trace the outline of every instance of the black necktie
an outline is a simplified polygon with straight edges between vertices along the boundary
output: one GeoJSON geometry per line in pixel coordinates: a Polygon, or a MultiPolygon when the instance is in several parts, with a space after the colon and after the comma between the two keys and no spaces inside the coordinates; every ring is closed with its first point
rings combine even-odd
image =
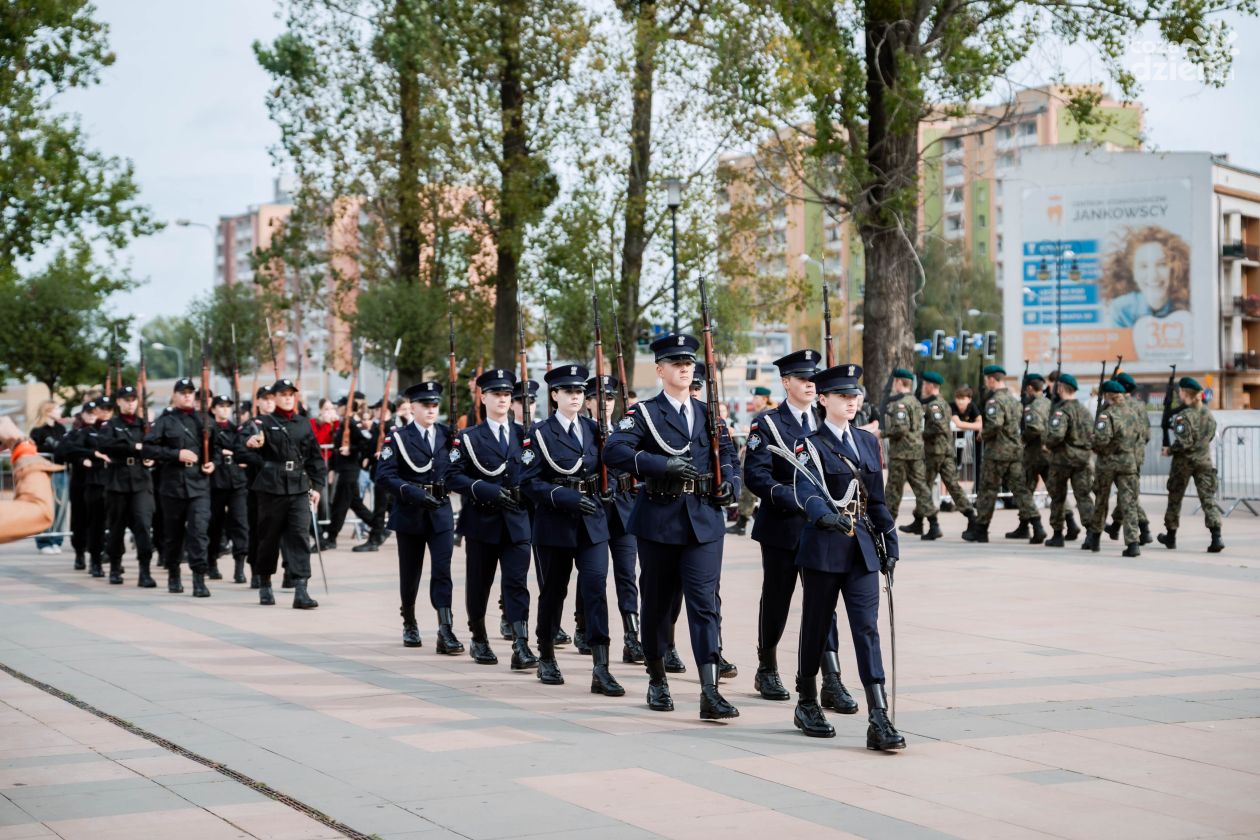
{"type": "Polygon", "coordinates": [[[812,431],[808,410],[801,412],[800,416],[802,429],[807,434],[812,431]]]}
{"type": "Polygon", "coordinates": [[[850,429],[846,429],[843,441],[846,447],[849,451],[855,463],[859,463],[860,459],[857,453],[856,444],[850,429]]]}
{"type": "Polygon", "coordinates": [[[506,457],[508,453],[508,442],[506,434],[506,426],[500,426],[499,431],[499,443],[502,454],[506,457]]]}
{"type": "Polygon", "coordinates": [[[576,422],[571,422],[568,427],[568,436],[576,447],[581,448],[581,442],[578,436],[576,428],[576,422]]]}
{"type": "Polygon", "coordinates": [[[683,427],[689,434],[690,430],[688,422],[688,416],[686,403],[679,406],[679,412],[683,427]]]}

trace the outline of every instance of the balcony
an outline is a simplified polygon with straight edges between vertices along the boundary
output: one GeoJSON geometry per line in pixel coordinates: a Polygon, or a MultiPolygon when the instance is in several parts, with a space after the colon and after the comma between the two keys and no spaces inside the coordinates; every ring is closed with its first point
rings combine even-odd
{"type": "Polygon", "coordinates": [[[1250,244],[1239,241],[1231,241],[1222,244],[1222,258],[1228,260],[1233,259],[1237,259],[1255,262],[1260,262],[1260,245],[1250,244]]]}
{"type": "Polygon", "coordinates": [[[1240,317],[1245,322],[1260,322],[1260,296],[1252,295],[1244,297],[1233,297],[1233,311],[1223,311],[1224,317],[1240,317]]]}

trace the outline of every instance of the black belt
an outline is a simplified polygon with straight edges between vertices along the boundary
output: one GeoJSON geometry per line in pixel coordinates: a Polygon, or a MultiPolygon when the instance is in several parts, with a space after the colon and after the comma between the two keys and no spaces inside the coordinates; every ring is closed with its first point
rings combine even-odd
{"type": "Polygon", "coordinates": [[[595,496],[600,493],[601,485],[599,476],[589,476],[581,478],[563,476],[555,479],[554,483],[558,486],[576,490],[584,495],[595,496]]]}
{"type": "Polygon", "coordinates": [[[435,483],[417,485],[429,495],[440,501],[446,500],[449,495],[444,482],[440,481],[435,483]]]}
{"type": "Polygon", "coordinates": [[[675,499],[683,495],[694,495],[698,497],[703,497],[711,495],[713,490],[713,476],[706,472],[695,479],[669,479],[647,478],[645,485],[649,497],[675,499]]]}
{"type": "Polygon", "coordinates": [[[287,472],[291,472],[299,470],[302,466],[299,462],[292,460],[286,461],[269,461],[265,462],[265,466],[269,466],[287,472]]]}
{"type": "Polygon", "coordinates": [[[136,465],[137,459],[134,457],[128,457],[125,462],[128,466],[136,465]]]}

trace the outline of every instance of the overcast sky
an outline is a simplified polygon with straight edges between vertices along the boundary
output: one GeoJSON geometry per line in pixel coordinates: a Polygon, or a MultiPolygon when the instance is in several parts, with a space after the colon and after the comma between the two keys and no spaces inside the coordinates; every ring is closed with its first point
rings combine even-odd
{"type": "MultiPolygon", "coordinates": [[[[186,218],[206,224],[272,198],[274,170],[268,149],[279,137],[267,116],[264,99],[268,80],[252,57],[251,42],[271,39],[281,30],[268,0],[216,0],[212,3],[184,0],[97,0],[98,16],[109,24],[117,63],[107,71],[100,87],[62,99],[66,109],[79,112],[96,148],[133,159],[143,199],[161,220],[186,218]]],[[[1235,163],[1260,170],[1260,109],[1255,106],[1260,76],[1260,22],[1254,19],[1236,20],[1239,33],[1232,81],[1222,90],[1205,89],[1196,82],[1163,80],[1185,74],[1180,63],[1146,55],[1148,46],[1140,41],[1132,58],[1135,70],[1148,72],[1144,93],[1149,144],[1162,150],[1197,150],[1228,154],[1235,163]]],[[[191,299],[211,288],[214,246],[209,230],[170,226],[163,232],[133,244],[127,251],[135,276],[149,280],[143,288],[115,301],[118,312],[147,316],[182,313],[191,299]]],[[[1045,56],[1046,73],[1055,62],[1062,65],[1071,80],[1100,75],[1087,59],[1071,52],[1045,56]]]]}

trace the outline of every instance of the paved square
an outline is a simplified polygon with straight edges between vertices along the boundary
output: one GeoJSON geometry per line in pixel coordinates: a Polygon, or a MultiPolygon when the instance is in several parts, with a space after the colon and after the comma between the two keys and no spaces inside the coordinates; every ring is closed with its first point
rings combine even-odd
{"type": "MultiPolygon", "coordinates": [[[[839,737],[824,742],[803,738],[791,725],[792,704],[761,701],[752,690],[760,567],[756,543],[728,536],[722,589],[726,654],[741,670],[723,689],[742,714],[727,726],[699,722],[697,672],[683,643],[689,673],[670,677],[678,711],[654,715],[643,703],[647,679],[640,666],[612,666],[628,695],[614,700],[588,693],[589,659],[565,647],[558,656],[567,684],[550,688],[508,668],[508,642],[491,641],[502,662],[495,668],[433,653],[433,611],[418,608],[425,647],[405,650],[400,642],[394,541],[377,554],[328,553],[330,593],[312,613],[260,606],[248,588],[216,581],[209,601],[135,588],[134,560],[121,588],[71,570],[72,556],[39,556],[29,542],[0,548],[0,664],[299,801],[358,832],[385,838],[812,838],[1193,838],[1260,834],[1260,569],[1256,561],[1260,522],[1242,511],[1225,522],[1226,553],[1206,555],[1207,534],[1188,518],[1176,554],[1154,544],[1132,561],[1105,538],[1101,555],[1002,540],[1015,516],[1000,511],[987,546],[961,543],[962,517],[944,514],[945,541],[906,540],[897,574],[898,664],[897,724],[910,743],[904,754],[882,755],[864,750],[865,716],[830,715],[839,737]]],[[[0,838],[332,838],[342,833],[243,783],[7,674],[0,674],[0,838]]],[[[789,684],[800,596],[780,654],[789,684]]],[[[456,630],[463,641],[462,551],[456,549],[456,630]]],[[[850,651],[842,643],[842,671],[864,707],[850,651]]]]}

